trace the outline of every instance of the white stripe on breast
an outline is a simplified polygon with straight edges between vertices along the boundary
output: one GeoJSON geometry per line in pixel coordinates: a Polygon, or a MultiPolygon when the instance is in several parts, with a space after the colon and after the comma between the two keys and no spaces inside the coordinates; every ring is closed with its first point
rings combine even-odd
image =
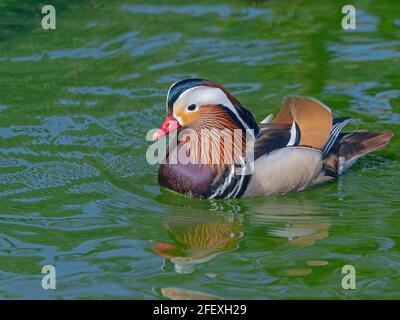
{"type": "Polygon", "coordinates": [[[211,199],[223,194],[226,189],[230,184],[234,175],[235,171],[235,169],[233,165],[232,165],[228,176],[225,180],[223,184],[217,188],[217,190],[208,198],[211,199]]]}
{"type": "Polygon", "coordinates": [[[245,176],[244,173],[246,169],[245,164],[242,158],[239,158],[241,162],[242,167],[241,170],[240,178],[239,182],[236,183],[235,188],[224,198],[227,199],[228,199],[232,197],[234,198],[237,196],[241,189],[244,179],[245,176]]]}

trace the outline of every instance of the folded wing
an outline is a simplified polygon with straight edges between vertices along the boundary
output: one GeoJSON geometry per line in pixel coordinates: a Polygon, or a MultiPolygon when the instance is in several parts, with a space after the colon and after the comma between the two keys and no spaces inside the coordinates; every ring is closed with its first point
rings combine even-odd
{"type": "Polygon", "coordinates": [[[328,142],[333,123],[333,117],[330,109],[321,102],[313,98],[292,96],[286,98],[278,114],[271,122],[273,124],[295,124],[298,126],[301,136],[299,140],[298,145],[311,147],[322,150],[328,142]]]}

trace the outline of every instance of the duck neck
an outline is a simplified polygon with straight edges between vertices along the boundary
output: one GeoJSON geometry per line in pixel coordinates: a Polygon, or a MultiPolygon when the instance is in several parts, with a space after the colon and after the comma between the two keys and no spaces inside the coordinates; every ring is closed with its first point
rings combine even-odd
{"type": "Polygon", "coordinates": [[[233,124],[227,125],[220,129],[197,124],[186,130],[182,130],[179,141],[180,150],[188,159],[188,163],[197,164],[207,167],[217,167],[219,168],[240,163],[240,159],[243,159],[246,152],[246,132],[233,124]]]}

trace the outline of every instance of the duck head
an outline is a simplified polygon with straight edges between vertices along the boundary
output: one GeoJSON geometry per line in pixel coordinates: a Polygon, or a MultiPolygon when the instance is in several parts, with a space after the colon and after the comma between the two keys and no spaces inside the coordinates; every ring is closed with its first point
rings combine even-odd
{"type": "Polygon", "coordinates": [[[168,90],[166,105],[167,116],[159,129],[153,136],[153,141],[173,131],[185,128],[189,128],[198,131],[202,129],[215,129],[219,130],[228,129],[233,129],[252,130],[253,137],[258,137],[261,132],[252,114],[242,106],[238,100],[229,93],[227,89],[216,83],[208,80],[200,79],[187,79],[174,83],[168,90]]]}

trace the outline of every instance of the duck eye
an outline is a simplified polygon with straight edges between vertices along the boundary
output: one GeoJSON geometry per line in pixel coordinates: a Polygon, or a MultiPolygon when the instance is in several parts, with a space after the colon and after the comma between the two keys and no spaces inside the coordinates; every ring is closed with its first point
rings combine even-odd
{"type": "Polygon", "coordinates": [[[194,111],[196,109],[196,105],[194,104],[192,104],[188,106],[187,109],[189,111],[194,111]]]}

